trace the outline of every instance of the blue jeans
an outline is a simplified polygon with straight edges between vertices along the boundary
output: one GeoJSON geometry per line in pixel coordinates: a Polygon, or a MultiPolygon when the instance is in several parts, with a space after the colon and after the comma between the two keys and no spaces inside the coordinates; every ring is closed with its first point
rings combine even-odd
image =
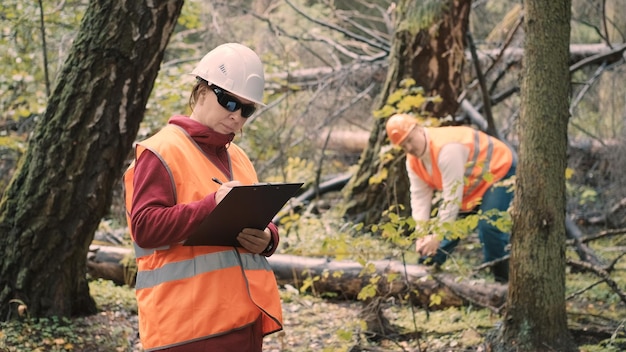
{"type": "MultiPolygon", "coordinates": [[[[480,219],[478,225],[478,234],[482,247],[484,262],[488,262],[502,257],[508,254],[506,247],[509,243],[510,238],[510,234],[501,231],[486,219],[480,219]]],[[[506,211],[509,207],[513,199],[514,194],[510,189],[510,185],[503,186],[496,184],[488,188],[482,199],[479,209],[484,213],[494,209],[501,211],[506,211]]],[[[420,258],[419,262],[425,264],[443,264],[447,259],[459,242],[459,239],[448,239],[444,238],[440,243],[439,247],[435,256],[431,258],[425,257],[420,258]]],[[[504,180],[508,179],[516,174],[516,160],[514,160],[510,169],[503,179],[504,180]]],[[[493,221],[498,217],[492,216],[493,221]]]]}

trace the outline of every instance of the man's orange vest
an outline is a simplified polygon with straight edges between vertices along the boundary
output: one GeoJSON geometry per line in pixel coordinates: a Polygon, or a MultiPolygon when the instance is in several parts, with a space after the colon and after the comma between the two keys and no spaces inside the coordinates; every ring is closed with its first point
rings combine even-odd
{"type": "Polygon", "coordinates": [[[467,211],[475,207],[481,200],[487,189],[493,184],[500,180],[508,173],[513,161],[513,154],[510,148],[501,141],[475,129],[465,126],[426,128],[429,138],[429,144],[432,170],[430,174],[419,158],[411,155],[406,155],[412,170],[433,189],[441,191],[443,189],[441,172],[438,166],[439,153],[442,147],[450,143],[460,143],[469,148],[469,154],[465,168],[463,198],[461,204],[461,210],[467,211]]]}
{"type": "MultiPolygon", "coordinates": [[[[282,330],[282,312],[277,285],[273,271],[264,256],[251,253],[242,248],[214,246],[184,246],[180,243],[158,248],[142,248],[134,243],[138,269],[136,283],[136,291],[139,313],[139,329],[143,348],[148,351],[171,347],[228,333],[253,323],[261,316],[263,335],[282,330]]],[[[183,129],[175,125],[167,125],[158,133],[137,145],[135,161],[147,148],[161,159],[169,174],[178,204],[196,201],[217,190],[218,185],[211,181],[211,177],[222,173],[203,153],[199,147],[183,129]]],[[[255,170],[247,156],[239,147],[232,143],[228,150],[233,177],[246,185],[258,182],[255,170]]],[[[124,175],[127,222],[132,208],[134,162],[124,175]]]]}

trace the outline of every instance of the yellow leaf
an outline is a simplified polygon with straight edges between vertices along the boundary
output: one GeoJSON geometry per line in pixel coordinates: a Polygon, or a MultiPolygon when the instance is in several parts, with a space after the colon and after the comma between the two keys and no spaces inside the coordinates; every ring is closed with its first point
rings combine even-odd
{"type": "Polygon", "coordinates": [[[440,295],[436,294],[432,294],[431,296],[430,294],[430,301],[429,306],[432,306],[441,304],[442,298],[440,295]]]}
{"type": "Polygon", "coordinates": [[[62,338],[57,338],[53,340],[56,345],[63,345],[65,342],[66,341],[62,338]]]}
{"type": "Polygon", "coordinates": [[[421,107],[425,101],[424,97],[419,95],[417,96],[408,96],[404,97],[401,101],[398,102],[397,106],[400,111],[410,112],[421,107]]]}
{"type": "Polygon", "coordinates": [[[407,88],[409,88],[415,85],[416,83],[416,81],[412,78],[406,78],[401,81],[399,85],[402,87],[407,88]]]}
{"type": "Polygon", "coordinates": [[[388,173],[387,169],[381,169],[377,174],[370,177],[368,181],[369,185],[374,185],[382,183],[383,181],[387,179],[388,173]]]}
{"type": "Polygon", "coordinates": [[[387,104],[389,105],[393,105],[400,101],[403,97],[406,94],[401,90],[397,90],[392,93],[389,96],[387,100],[387,104]]]}

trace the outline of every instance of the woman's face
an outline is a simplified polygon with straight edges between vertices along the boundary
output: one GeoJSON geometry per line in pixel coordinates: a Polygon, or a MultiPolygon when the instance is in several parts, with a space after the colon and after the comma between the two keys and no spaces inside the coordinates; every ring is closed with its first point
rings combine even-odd
{"type": "MultiPolygon", "coordinates": [[[[198,93],[198,97],[190,118],[197,121],[219,133],[224,134],[231,134],[241,130],[247,119],[241,116],[242,111],[241,109],[231,112],[219,104],[216,94],[209,86],[203,86],[198,93]]],[[[252,102],[229,93],[223,93],[234,99],[242,104],[253,104],[252,102]]]]}

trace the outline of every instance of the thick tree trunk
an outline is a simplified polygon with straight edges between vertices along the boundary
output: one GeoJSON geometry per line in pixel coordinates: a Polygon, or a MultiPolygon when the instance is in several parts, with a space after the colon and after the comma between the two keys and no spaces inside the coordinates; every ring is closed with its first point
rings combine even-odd
{"type": "Polygon", "coordinates": [[[510,277],[507,310],[502,329],[494,347],[494,351],[578,351],[568,331],[565,302],[565,170],[567,162],[567,135],[570,76],[568,67],[571,0],[526,0],[524,22],[526,38],[521,90],[520,145],[517,175],[516,194],[514,202],[510,277]]]}
{"type": "MultiPolygon", "coordinates": [[[[422,3],[408,0],[403,0],[398,3],[395,35],[389,57],[390,62],[387,77],[376,110],[384,106],[388,96],[399,87],[400,82],[404,79],[411,78],[415,80],[417,85],[424,88],[427,96],[441,96],[443,103],[429,105],[426,109],[438,118],[455,114],[459,106],[456,100],[462,89],[461,73],[464,62],[465,35],[467,31],[471,0],[457,0],[446,2],[441,13],[435,14],[433,23],[419,23],[420,18],[415,18],[422,3]]],[[[368,142],[368,146],[362,153],[357,171],[345,190],[345,198],[348,204],[344,210],[346,215],[367,224],[378,223],[383,212],[392,204],[405,204],[404,215],[410,214],[408,184],[403,155],[399,155],[387,162],[381,161],[379,157],[381,150],[388,142],[385,132],[385,119],[378,119],[375,123],[368,142]],[[393,180],[393,184],[370,184],[370,178],[383,168],[388,170],[387,180],[393,180]]]]}
{"type": "Polygon", "coordinates": [[[97,307],[90,296],[86,278],[86,261],[88,249],[100,220],[107,212],[111,203],[111,189],[118,178],[135,137],[166,46],[183,4],[183,0],[162,0],[150,2],[119,0],[92,0],[85,14],[82,24],[42,119],[38,124],[29,143],[29,148],[0,206],[0,255],[3,259],[0,271],[0,319],[15,318],[17,304],[26,305],[30,316],[70,316],[94,313],[97,307]]]}

